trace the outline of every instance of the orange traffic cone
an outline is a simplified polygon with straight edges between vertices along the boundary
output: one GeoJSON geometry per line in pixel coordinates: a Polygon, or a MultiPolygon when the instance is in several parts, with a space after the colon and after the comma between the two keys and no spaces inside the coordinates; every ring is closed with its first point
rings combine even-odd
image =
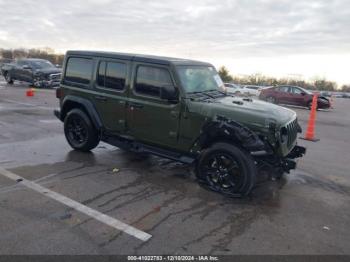
{"type": "Polygon", "coordinates": [[[307,130],[304,138],[301,139],[312,141],[315,142],[320,140],[318,139],[316,139],[315,136],[315,129],[316,113],[317,107],[318,95],[317,93],[313,95],[312,104],[307,130]]]}
{"type": "Polygon", "coordinates": [[[34,89],[32,88],[28,89],[26,92],[26,96],[29,97],[33,97],[34,95],[34,89]]]}

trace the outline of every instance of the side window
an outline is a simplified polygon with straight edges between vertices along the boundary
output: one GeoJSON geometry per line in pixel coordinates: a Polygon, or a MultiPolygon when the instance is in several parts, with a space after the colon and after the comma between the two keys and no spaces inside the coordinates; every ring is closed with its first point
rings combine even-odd
{"type": "Polygon", "coordinates": [[[304,92],[300,89],[298,88],[294,88],[292,89],[294,94],[301,94],[304,92]]]}
{"type": "Polygon", "coordinates": [[[113,62],[107,62],[104,61],[100,62],[99,67],[97,78],[97,83],[99,86],[118,90],[123,90],[125,86],[126,75],[127,71],[126,64],[113,62]]]}
{"type": "Polygon", "coordinates": [[[160,97],[160,88],[166,86],[173,86],[173,84],[169,71],[165,69],[147,66],[139,66],[137,69],[136,81],[135,86],[135,91],[138,93],[156,97],[160,97]]]}
{"type": "Polygon", "coordinates": [[[87,85],[90,83],[93,64],[92,59],[71,57],[68,60],[66,67],[65,77],[65,81],[67,81],[79,84],[87,85]]]}
{"type": "Polygon", "coordinates": [[[281,86],[283,87],[279,87],[278,91],[283,92],[289,92],[289,87],[287,86],[281,86]]]}

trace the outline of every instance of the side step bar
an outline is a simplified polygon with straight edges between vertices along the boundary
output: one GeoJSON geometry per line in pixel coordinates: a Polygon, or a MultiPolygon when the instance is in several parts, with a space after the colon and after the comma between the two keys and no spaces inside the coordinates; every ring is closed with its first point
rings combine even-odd
{"type": "Polygon", "coordinates": [[[123,149],[128,150],[135,152],[142,153],[147,153],[161,157],[167,158],[176,161],[183,162],[181,163],[191,164],[195,161],[195,157],[186,155],[172,151],[148,145],[146,145],[142,143],[127,139],[115,136],[103,135],[101,140],[107,143],[123,149]]]}

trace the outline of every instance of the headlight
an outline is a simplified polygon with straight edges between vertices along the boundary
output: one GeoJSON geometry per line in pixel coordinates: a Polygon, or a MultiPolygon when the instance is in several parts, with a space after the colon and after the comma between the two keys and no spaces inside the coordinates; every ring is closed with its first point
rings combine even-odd
{"type": "Polygon", "coordinates": [[[287,141],[288,137],[288,132],[286,127],[282,127],[280,133],[281,142],[284,143],[287,141]]]}

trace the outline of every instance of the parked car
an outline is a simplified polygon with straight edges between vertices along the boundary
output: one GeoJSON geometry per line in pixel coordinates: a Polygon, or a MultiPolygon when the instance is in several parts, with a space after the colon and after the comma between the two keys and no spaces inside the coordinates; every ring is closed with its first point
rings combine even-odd
{"type": "MultiPolygon", "coordinates": [[[[312,101],[313,97],[313,93],[300,87],[294,86],[282,85],[284,86],[278,86],[265,89],[262,90],[259,96],[260,99],[276,104],[280,104],[295,105],[306,107],[311,109],[312,101]]],[[[327,98],[323,96],[319,96],[318,99],[317,109],[326,109],[330,108],[330,102],[327,98]]]]}
{"type": "Polygon", "coordinates": [[[229,94],[237,94],[238,92],[242,92],[242,89],[240,85],[232,83],[224,83],[225,91],[229,94]]]}
{"type": "Polygon", "coordinates": [[[338,98],[343,98],[343,94],[342,93],[336,92],[337,93],[333,93],[333,97],[338,98]]]}
{"type": "Polygon", "coordinates": [[[242,87],[242,93],[243,95],[252,96],[259,96],[260,92],[260,91],[262,88],[261,86],[253,85],[245,85],[243,86],[242,87]]]}
{"type": "Polygon", "coordinates": [[[62,69],[56,67],[50,62],[46,60],[42,59],[35,59],[32,58],[28,59],[20,59],[12,63],[4,64],[1,69],[3,75],[8,84],[13,84],[15,80],[27,82],[36,87],[53,87],[58,86],[61,78],[62,69]]]}
{"type": "Polygon", "coordinates": [[[332,93],[327,91],[324,91],[320,92],[320,95],[326,97],[331,97],[332,95],[332,93]]]}
{"type": "Polygon", "coordinates": [[[60,110],[55,110],[55,114],[64,124],[64,132],[67,140],[73,149],[81,151],[90,151],[102,141],[131,151],[153,154],[193,165],[199,182],[212,190],[232,196],[245,196],[252,191],[259,171],[267,169],[279,176],[297,166],[293,159],[303,156],[306,149],[297,145],[297,133],[301,131],[295,111],[262,101],[230,96],[222,91],[223,83],[215,68],[209,63],[182,59],[117,53],[85,51],[68,51],[65,57],[62,82],[56,93],[60,103],[60,110]]]}

